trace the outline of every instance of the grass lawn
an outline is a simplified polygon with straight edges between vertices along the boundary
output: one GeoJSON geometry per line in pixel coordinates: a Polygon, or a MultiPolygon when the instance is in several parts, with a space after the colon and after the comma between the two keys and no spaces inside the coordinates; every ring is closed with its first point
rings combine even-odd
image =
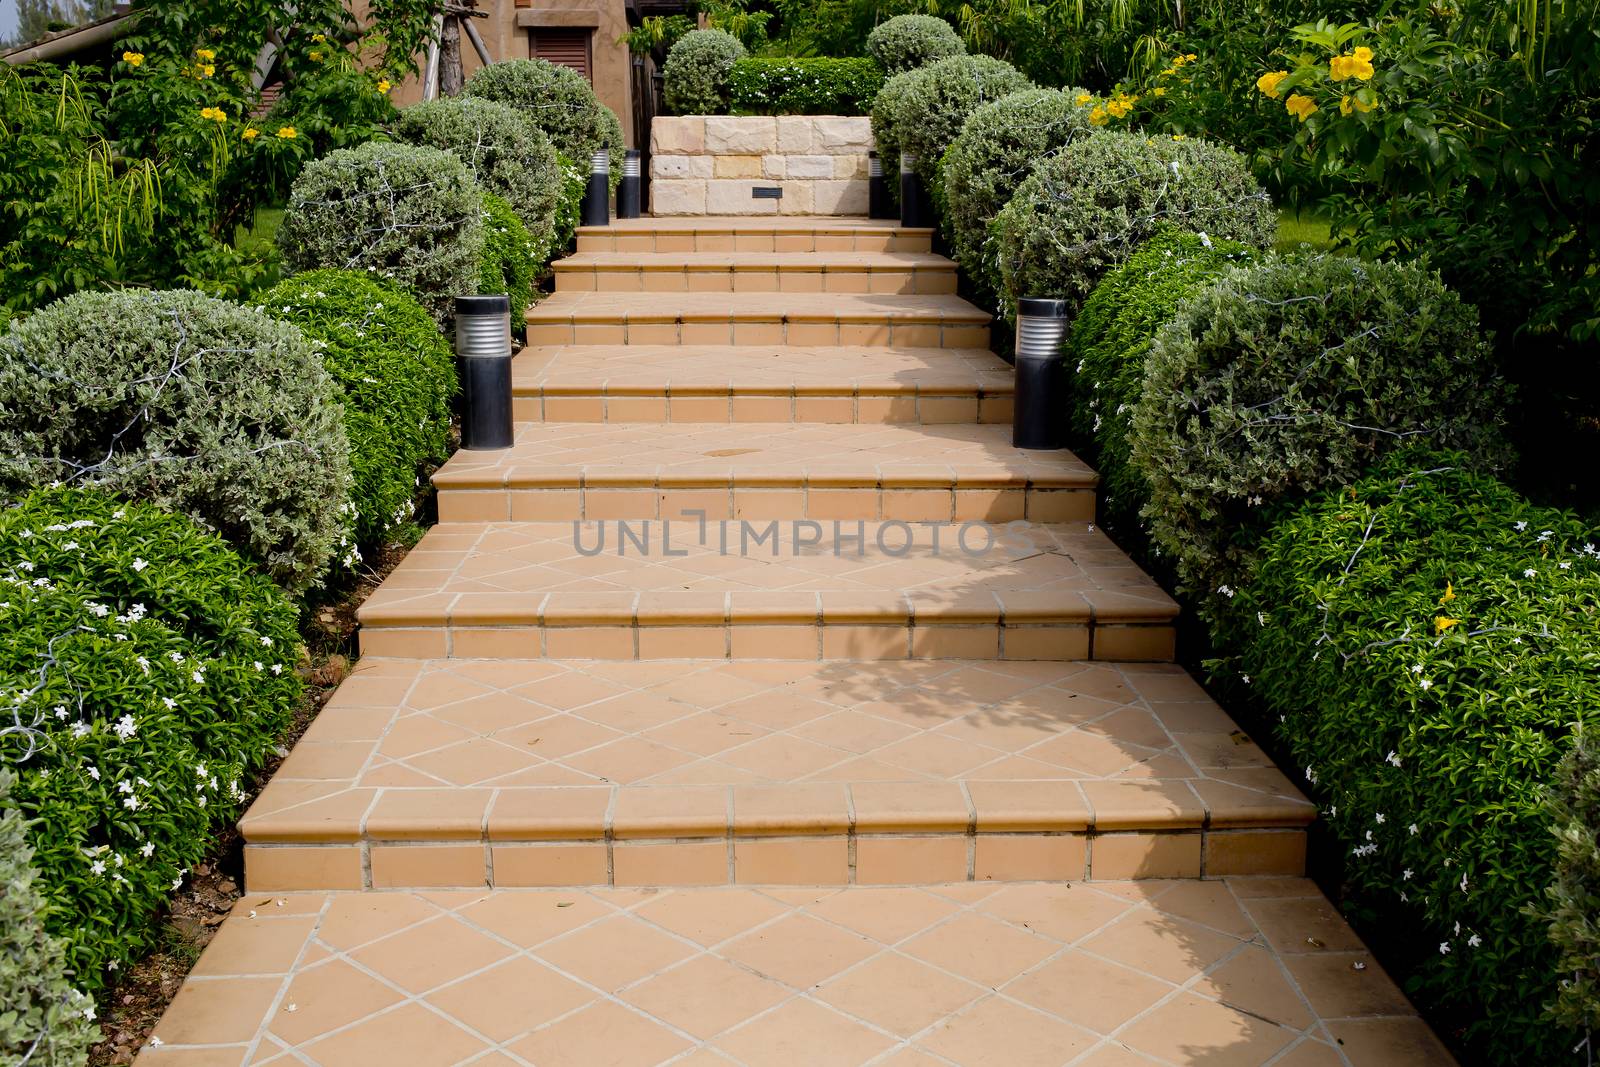
{"type": "Polygon", "coordinates": [[[1280,216],[1275,249],[1281,252],[1297,250],[1304,243],[1316,249],[1330,249],[1334,245],[1330,224],[1326,219],[1307,212],[1286,213],[1280,216]]]}
{"type": "Polygon", "coordinates": [[[282,221],[285,209],[279,206],[258,207],[250,227],[239,226],[236,230],[234,241],[235,247],[241,250],[266,252],[273,246],[275,235],[282,221]]]}

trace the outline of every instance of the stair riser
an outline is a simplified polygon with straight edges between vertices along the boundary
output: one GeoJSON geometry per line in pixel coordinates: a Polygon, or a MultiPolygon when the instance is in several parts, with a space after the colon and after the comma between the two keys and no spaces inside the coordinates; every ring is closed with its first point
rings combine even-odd
{"type": "Polygon", "coordinates": [[[882,488],[873,486],[826,488],[796,486],[724,487],[582,487],[575,482],[570,486],[515,487],[508,489],[461,489],[442,487],[438,495],[440,522],[469,522],[675,519],[690,524],[680,536],[693,536],[693,524],[703,516],[705,520],[897,520],[903,522],[1006,522],[1025,520],[1040,523],[1093,522],[1096,498],[1093,489],[975,488],[882,488]]]}
{"type": "Polygon", "coordinates": [[[989,342],[988,326],[898,319],[869,321],[716,320],[704,321],[546,321],[539,316],[537,307],[527,315],[526,341],[530,345],[777,345],[800,346],[910,347],[959,349],[986,348],[989,342]]]}
{"type": "Polygon", "coordinates": [[[822,253],[833,252],[882,253],[886,252],[929,253],[932,247],[931,232],[896,233],[874,230],[858,233],[794,233],[762,232],[753,229],[735,234],[726,231],[645,233],[641,234],[605,233],[578,233],[577,252],[690,253],[822,253]]]}
{"type": "Polygon", "coordinates": [[[662,840],[617,839],[376,841],[329,844],[248,845],[244,851],[248,892],[316,889],[473,888],[706,885],[923,885],[983,881],[1078,881],[1304,875],[1306,833],[1297,827],[1088,833],[1071,831],[1046,833],[819,834],[793,837],[740,835],[662,840]]]}
{"type": "Polygon", "coordinates": [[[619,396],[590,393],[522,391],[513,398],[514,419],[519,422],[588,423],[803,423],[826,424],[1009,424],[1013,418],[1012,394],[920,396],[902,393],[843,395],[794,395],[733,392],[725,395],[632,394],[619,396]]]}
{"type": "Polygon", "coordinates": [[[902,271],[697,269],[661,270],[625,269],[586,270],[565,268],[558,264],[555,271],[556,291],[649,292],[772,292],[866,294],[912,294],[929,295],[952,294],[957,291],[957,278],[953,269],[917,269],[902,271]]]}
{"type": "Polygon", "coordinates": [[[362,656],[401,658],[662,660],[667,659],[891,660],[928,659],[1166,662],[1173,658],[1175,635],[1170,623],[1092,623],[1089,619],[1037,624],[964,623],[911,625],[908,621],[864,624],[799,622],[733,623],[711,619],[675,619],[671,625],[635,625],[632,619],[574,625],[541,625],[532,617],[495,625],[451,624],[442,619],[392,625],[366,623],[359,632],[362,656]]]}

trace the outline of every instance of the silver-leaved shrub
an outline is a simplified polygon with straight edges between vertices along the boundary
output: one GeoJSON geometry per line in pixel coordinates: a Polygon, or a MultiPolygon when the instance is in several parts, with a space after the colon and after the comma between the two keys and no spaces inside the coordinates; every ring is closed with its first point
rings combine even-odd
{"type": "Polygon", "coordinates": [[[719,29],[697,29],[686,34],[673,44],[663,68],[665,102],[672,113],[679,115],[719,115],[728,113],[728,80],[736,62],[746,56],[746,48],[736,37],[719,29]]]}
{"type": "MultiPolygon", "coordinates": [[[[981,106],[1034,86],[1025,75],[1004,61],[981,55],[958,55],[912,70],[899,90],[891,123],[898,148],[916,155],[916,170],[937,199],[940,161],[971,113],[981,106]]],[[[898,158],[888,163],[890,173],[898,170],[898,158]]]]}
{"type": "Polygon", "coordinates": [[[867,36],[866,49],[888,75],[894,75],[954,56],[963,55],[966,50],[962,40],[949,23],[935,16],[909,14],[892,17],[874,28],[867,36]]]}
{"type": "Polygon", "coordinates": [[[626,142],[618,115],[600,101],[588,81],[575,70],[541,59],[501,61],[480,69],[467,80],[463,95],[505,103],[530,119],[544,131],[558,151],[587,175],[593,154],[605,149],[611,157],[610,183],[613,193],[621,179],[621,164],[626,142]]]}

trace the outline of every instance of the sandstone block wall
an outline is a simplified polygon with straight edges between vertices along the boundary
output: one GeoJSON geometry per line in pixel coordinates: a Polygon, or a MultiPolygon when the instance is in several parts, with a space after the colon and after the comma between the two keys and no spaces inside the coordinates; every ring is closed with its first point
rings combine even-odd
{"type": "Polygon", "coordinates": [[[692,116],[656,118],[651,122],[650,211],[656,215],[865,215],[868,209],[868,153],[873,147],[870,119],[864,116],[692,116]],[[757,187],[782,189],[780,199],[755,198],[751,191],[757,187]]]}

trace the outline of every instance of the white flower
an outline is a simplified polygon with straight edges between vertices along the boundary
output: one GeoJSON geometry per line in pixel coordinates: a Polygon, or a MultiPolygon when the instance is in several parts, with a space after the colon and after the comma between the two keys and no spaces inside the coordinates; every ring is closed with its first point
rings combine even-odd
{"type": "Polygon", "coordinates": [[[149,660],[144,657],[139,657],[135,660],[145,673],[148,674],[150,670],[149,660]]]}
{"type": "Polygon", "coordinates": [[[1525,578],[1533,578],[1537,576],[1537,571],[1533,568],[1526,568],[1523,573],[1525,578]]]}
{"type": "Polygon", "coordinates": [[[103,875],[106,871],[106,866],[104,862],[97,859],[91,865],[91,872],[96,875],[103,875]]]}
{"type": "Polygon", "coordinates": [[[175,699],[170,697],[162,697],[162,703],[170,710],[175,710],[177,706],[177,703],[175,699]]]}
{"type": "Polygon", "coordinates": [[[204,684],[204,672],[200,670],[194,670],[191,675],[192,681],[196,684],[204,684]]]}
{"type": "Polygon", "coordinates": [[[1414,876],[1414,870],[1407,868],[1402,871],[1402,880],[1408,881],[1414,876]]]}
{"type": "Polygon", "coordinates": [[[1528,521],[1519,521],[1514,524],[1514,528],[1518,531],[1524,531],[1528,526],[1528,521]]]}
{"type": "Polygon", "coordinates": [[[1423,664],[1417,664],[1410,667],[1411,672],[1419,675],[1423,672],[1424,668],[1423,664]]]}
{"type": "Polygon", "coordinates": [[[183,877],[181,872],[174,880],[170,888],[174,891],[181,889],[183,882],[183,877]]]}
{"type": "Polygon", "coordinates": [[[1482,942],[1481,937],[1475,933],[1472,933],[1467,940],[1467,944],[1472,948],[1476,948],[1480,946],[1482,942]]]}
{"type": "Polygon", "coordinates": [[[273,664],[270,671],[275,675],[281,675],[283,668],[281,664],[273,664]]]}
{"type": "Polygon", "coordinates": [[[1401,766],[1402,762],[1395,751],[1391,750],[1386,757],[1386,761],[1397,768],[1401,766]]]}
{"type": "Polygon", "coordinates": [[[1558,569],[1563,570],[1568,570],[1572,567],[1570,561],[1562,561],[1558,563],[1558,569]]]}
{"type": "Polygon", "coordinates": [[[90,1005],[84,1008],[82,1013],[84,1018],[87,1020],[92,1021],[96,1019],[96,1014],[92,1002],[90,1005]]]}
{"type": "Polygon", "coordinates": [[[63,706],[56,706],[54,710],[55,717],[59,720],[65,720],[68,716],[67,709],[63,706]]]}
{"type": "Polygon", "coordinates": [[[1469,880],[1466,874],[1464,872],[1459,885],[1459,891],[1464,894],[1468,891],[1469,880]]]}
{"type": "Polygon", "coordinates": [[[1216,589],[1218,593],[1227,597],[1231,598],[1235,595],[1235,591],[1227,584],[1223,584],[1216,589]]]}
{"type": "Polygon", "coordinates": [[[1257,612],[1258,625],[1265,626],[1267,617],[1264,612],[1257,612]]]}
{"type": "Polygon", "coordinates": [[[91,765],[86,769],[92,780],[99,781],[101,777],[101,773],[97,767],[91,765]]]}
{"type": "Polygon", "coordinates": [[[1440,942],[1439,951],[1441,955],[1449,955],[1451,948],[1449,941],[1440,942]]]}
{"type": "Polygon", "coordinates": [[[1553,530],[1546,529],[1539,533],[1537,539],[1540,542],[1548,541],[1553,535],[1553,530]]]}
{"type": "Polygon", "coordinates": [[[180,664],[185,660],[183,656],[180,652],[174,651],[168,652],[168,657],[172,662],[180,664]]]}
{"type": "Polygon", "coordinates": [[[271,647],[273,643],[272,638],[265,636],[260,638],[261,644],[265,647],[271,647]]]}
{"type": "Polygon", "coordinates": [[[74,540],[70,540],[63,543],[62,548],[68,551],[76,551],[80,549],[80,546],[78,542],[74,540]]]}
{"type": "Polygon", "coordinates": [[[72,726],[72,733],[75,738],[82,738],[91,732],[91,728],[88,723],[80,720],[72,726]]]}
{"type": "Polygon", "coordinates": [[[1413,823],[1408,828],[1409,834],[1414,836],[1419,833],[1419,828],[1417,824],[1413,823]]]}
{"type": "Polygon", "coordinates": [[[125,780],[117,782],[116,787],[117,791],[125,795],[131,795],[134,790],[133,785],[125,780]]]}
{"type": "Polygon", "coordinates": [[[117,722],[113,728],[113,732],[122,740],[126,741],[134,736],[136,732],[136,724],[131,715],[124,715],[117,722]]]}
{"type": "Polygon", "coordinates": [[[1418,684],[1421,689],[1426,690],[1430,689],[1434,683],[1428,679],[1422,679],[1418,684]]]}
{"type": "Polygon", "coordinates": [[[140,851],[143,856],[148,859],[152,856],[155,850],[155,844],[152,842],[147,842],[145,845],[141,846],[140,851]]]}
{"type": "Polygon", "coordinates": [[[138,811],[141,805],[140,802],[136,796],[129,796],[122,801],[124,807],[131,811],[138,811]]]}
{"type": "Polygon", "coordinates": [[[148,566],[147,562],[141,558],[136,557],[131,566],[135,572],[140,572],[148,566]]]}
{"type": "Polygon", "coordinates": [[[1386,816],[1381,812],[1377,812],[1374,816],[1375,822],[1380,825],[1386,823],[1386,816]]]}

